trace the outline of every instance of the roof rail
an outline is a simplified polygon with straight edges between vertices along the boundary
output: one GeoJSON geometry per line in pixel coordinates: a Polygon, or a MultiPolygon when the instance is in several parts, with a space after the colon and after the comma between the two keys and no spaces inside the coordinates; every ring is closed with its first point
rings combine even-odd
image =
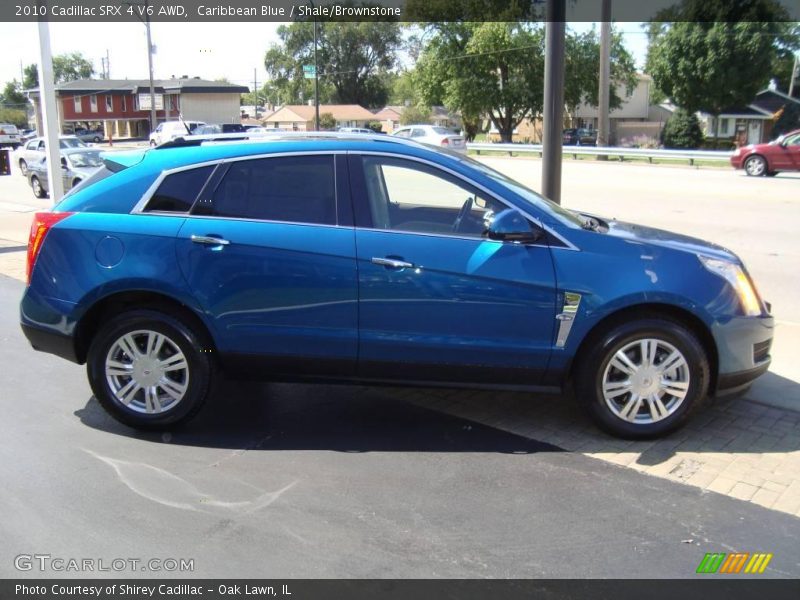
{"type": "Polygon", "coordinates": [[[240,142],[251,142],[256,143],[261,142],[320,139],[362,141],[366,140],[418,146],[419,143],[409,139],[395,137],[385,134],[371,134],[347,132],[286,131],[266,132],[246,132],[192,135],[179,136],[154,148],[159,149],[198,146],[208,144],[240,142]]]}

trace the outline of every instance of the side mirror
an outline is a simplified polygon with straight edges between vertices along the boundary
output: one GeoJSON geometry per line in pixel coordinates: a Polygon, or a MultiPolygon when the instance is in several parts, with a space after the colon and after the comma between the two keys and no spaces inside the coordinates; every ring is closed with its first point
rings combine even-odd
{"type": "Polygon", "coordinates": [[[486,235],[489,239],[501,241],[506,241],[524,243],[531,243],[541,239],[541,232],[535,229],[525,216],[515,209],[506,209],[492,216],[489,223],[487,224],[486,235]]]}

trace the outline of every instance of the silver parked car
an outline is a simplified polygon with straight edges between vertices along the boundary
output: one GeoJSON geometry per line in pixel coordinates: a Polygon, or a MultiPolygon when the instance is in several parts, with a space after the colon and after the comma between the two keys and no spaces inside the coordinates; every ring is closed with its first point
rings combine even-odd
{"type": "MultiPolygon", "coordinates": [[[[61,172],[63,180],[64,190],[68,191],[100,170],[104,165],[101,155],[101,150],[85,148],[74,148],[61,151],[61,172]]],[[[30,164],[27,171],[27,176],[34,194],[38,198],[45,198],[49,192],[48,187],[48,167],[46,157],[36,162],[30,164]]]]}
{"type": "MultiPolygon", "coordinates": [[[[45,147],[45,137],[36,137],[27,142],[24,146],[18,149],[14,155],[13,161],[19,166],[22,175],[27,177],[28,166],[40,161],[46,156],[45,147]]],[[[73,148],[88,148],[87,144],[83,142],[75,136],[61,136],[59,142],[60,150],[62,151],[73,148]]]]}
{"type": "Polygon", "coordinates": [[[457,152],[466,154],[467,151],[465,138],[451,130],[444,127],[425,124],[411,125],[402,127],[394,131],[391,135],[399,137],[409,138],[424,144],[452,150],[457,152]]]}

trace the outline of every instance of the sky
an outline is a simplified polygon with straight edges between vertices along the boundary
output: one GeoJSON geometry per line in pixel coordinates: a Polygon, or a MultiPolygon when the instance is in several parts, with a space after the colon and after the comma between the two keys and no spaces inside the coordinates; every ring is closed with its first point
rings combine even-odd
{"type": "MultiPolygon", "coordinates": [[[[271,43],[278,41],[277,32],[278,23],[256,22],[248,23],[152,23],[153,42],[157,49],[154,59],[154,78],[163,79],[185,75],[209,79],[226,78],[233,83],[252,87],[255,68],[260,87],[266,77],[263,61],[264,53],[271,43]]],[[[54,55],[69,52],[80,52],[94,63],[95,71],[101,73],[101,59],[108,50],[111,78],[146,79],[148,75],[145,30],[144,25],[138,22],[126,23],[50,23],[52,51],[54,55]]],[[[13,23],[1,22],[0,27],[0,40],[3,40],[4,60],[0,61],[0,84],[15,78],[20,79],[20,61],[24,65],[38,62],[38,36],[36,23],[13,23]]],[[[641,69],[646,55],[646,38],[638,23],[621,23],[616,27],[625,32],[625,42],[641,69]]],[[[579,32],[591,27],[592,23],[575,23],[567,25],[579,32]]]]}

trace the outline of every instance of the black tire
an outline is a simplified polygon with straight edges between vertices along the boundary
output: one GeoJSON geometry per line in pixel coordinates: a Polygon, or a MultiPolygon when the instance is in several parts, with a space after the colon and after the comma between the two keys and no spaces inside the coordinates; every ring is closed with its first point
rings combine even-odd
{"type": "Polygon", "coordinates": [[[20,159],[19,164],[20,170],[22,175],[26,177],[28,169],[27,167],[27,163],[24,159],[20,159]]]}
{"type": "MultiPolygon", "coordinates": [[[[709,359],[696,335],[679,322],[657,316],[639,318],[613,326],[592,337],[588,342],[588,347],[582,352],[574,371],[574,386],[577,399],[585,405],[594,421],[604,430],[616,436],[628,439],[644,439],[662,436],[683,426],[694,409],[701,404],[707,395],[710,377],[709,359]],[[676,406],[673,412],[659,421],[634,423],[619,416],[608,406],[603,394],[603,378],[607,367],[617,351],[638,340],[646,338],[656,339],[667,343],[679,351],[686,360],[689,377],[687,394],[676,406]]],[[[640,411],[645,412],[649,405],[643,401],[640,411]]],[[[624,393],[621,402],[631,397],[624,393]]]]}
{"type": "Polygon", "coordinates": [[[47,197],[47,193],[44,190],[37,176],[31,176],[31,186],[34,194],[36,198],[42,199],[47,197]]]}
{"type": "Polygon", "coordinates": [[[99,143],[101,142],[101,138],[99,136],[95,136],[93,139],[94,144],[95,143],[99,143]]]}
{"type": "MultiPolygon", "coordinates": [[[[142,309],[130,311],[113,318],[104,324],[91,342],[87,359],[87,372],[89,381],[95,396],[106,411],[114,418],[122,423],[138,429],[155,430],[175,427],[188,421],[195,416],[210,395],[215,374],[215,365],[208,344],[204,343],[202,334],[195,331],[180,318],[157,310],[142,309]],[[188,382],[183,396],[171,407],[157,413],[140,412],[126,405],[116,397],[106,376],[106,359],[113,346],[123,335],[143,330],[155,332],[163,335],[181,351],[186,359],[188,382]]],[[[140,401],[134,400],[129,403],[134,405],[140,401]]],[[[139,396],[138,390],[133,396],[139,396]]]]}

